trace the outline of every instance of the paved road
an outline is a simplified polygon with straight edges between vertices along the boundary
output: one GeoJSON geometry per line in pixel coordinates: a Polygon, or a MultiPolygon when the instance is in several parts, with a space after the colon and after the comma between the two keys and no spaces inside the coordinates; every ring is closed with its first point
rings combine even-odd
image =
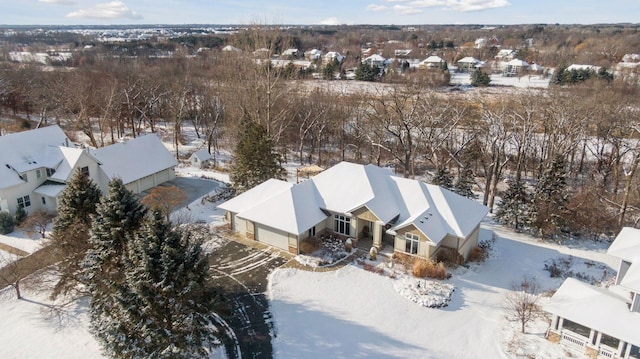
{"type": "Polygon", "coordinates": [[[273,358],[273,350],[271,342],[273,330],[272,318],[265,292],[267,288],[267,277],[272,270],[284,264],[287,260],[281,256],[278,251],[271,249],[257,249],[229,240],[227,243],[213,252],[211,259],[211,273],[217,283],[221,285],[230,303],[230,313],[223,316],[236,335],[237,343],[225,342],[226,350],[230,358],[235,357],[236,345],[239,347],[242,358],[273,358]]]}

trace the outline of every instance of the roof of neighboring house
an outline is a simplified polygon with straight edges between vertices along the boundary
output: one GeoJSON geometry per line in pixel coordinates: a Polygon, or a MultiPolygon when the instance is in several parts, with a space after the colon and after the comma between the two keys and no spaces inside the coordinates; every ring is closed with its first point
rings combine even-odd
{"type": "Polygon", "coordinates": [[[519,59],[514,59],[508,62],[507,61],[507,65],[519,67],[528,67],[529,65],[527,62],[519,59]]]}
{"type": "Polygon", "coordinates": [[[640,229],[628,227],[624,227],[610,246],[607,251],[607,253],[628,262],[632,263],[631,265],[620,282],[619,285],[635,292],[640,293],[640,229]]]}
{"type": "Polygon", "coordinates": [[[428,57],[424,60],[421,62],[428,63],[441,63],[445,61],[440,57],[435,55],[434,55],[428,57]]]}
{"type": "Polygon", "coordinates": [[[566,68],[567,71],[578,70],[588,70],[599,71],[600,67],[601,66],[589,65],[577,64],[573,64],[566,68]]]}
{"type": "Polygon", "coordinates": [[[124,184],[130,183],[142,178],[164,170],[176,166],[177,162],[173,155],[169,152],[156,135],[151,134],[142,136],[123,142],[117,143],[104,147],[92,150],[91,154],[102,163],[101,167],[110,180],[116,178],[120,178],[124,184]]]}
{"type": "Polygon", "coordinates": [[[567,278],[564,282],[544,307],[546,311],[635,345],[640,347],[640,330],[636,330],[640,325],[640,313],[630,311],[627,302],[627,298],[614,293],[609,290],[584,283],[572,278],[567,278]]]}
{"type": "Polygon", "coordinates": [[[436,186],[396,176],[388,170],[372,165],[363,165],[346,162],[342,162],[309,179],[296,186],[282,181],[270,180],[217,207],[236,213],[241,217],[291,233],[299,234],[327,218],[329,212],[349,215],[354,211],[365,207],[384,224],[395,223],[391,230],[399,229],[413,224],[436,244],[449,234],[461,237],[467,237],[487,214],[488,208],[476,202],[436,186]]]}
{"type": "Polygon", "coordinates": [[[97,163],[101,163],[96,159],[87,151],[83,149],[59,146],[55,149],[60,152],[62,156],[62,160],[59,165],[55,168],[55,172],[50,178],[54,180],[65,182],[73,175],[72,171],[75,166],[80,158],[84,154],[93,158],[97,163]]]}
{"type": "Polygon", "coordinates": [[[472,57],[464,57],[457,62],[460,63],[470,63],[475,64],[480,62],[481,61],[472,57]]]}
{"type": "Polygon", "coordinates": [[[45,183],[33,191],[33,193],[34,193],[50,197],[56,197],[65,189],[66,185],[62,184],[51,184],[45,183]]]}
{"type": "Polygon", "coordinates": [[[362,60],[362,62],[383,62],[387,60],[382,56],[378,54],[374,54],[362,60]]]}
{"type": "Polygon", "coordinates": [[[212,156],[206,149],[200,149],[191,155],[191,157],[195,157],[196,158],[201,162],[208,160],[209,160],[213,157],[212,156]]]}
{"type": "Polygon", "coordinates": [[[607,251],[608,254],[629,262],[640,262],[640,229],[628,227],[623,227],[607,251]]]}
{"type": "Polygon", "coordinates": [[[4,188],[14,186],[25,182],[17,174],[43,167],[47,167],[54,168],[62,159],[61,153],[54,147],[69,145],[70,141],[59,126],[55,125],[32,130],[0,136],[0,188],[4,188]]]}

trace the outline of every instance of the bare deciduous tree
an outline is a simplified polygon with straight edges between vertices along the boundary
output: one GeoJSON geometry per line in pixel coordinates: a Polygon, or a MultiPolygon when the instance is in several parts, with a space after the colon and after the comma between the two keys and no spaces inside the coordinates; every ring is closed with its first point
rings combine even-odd
{"type": "Polygon", "coordinates": [[[520,323],[521,327],[521,333],[525,333],[526,327],[527,324],[538,316],[540,312],[540,308],[538,304],[540,289],[541,289],[539,284],[535,278],[524,276],[521,280],[514,282],[511,287],[511,291],[507,294],[505,303],[506,317],[507,320],[520,323]]]}

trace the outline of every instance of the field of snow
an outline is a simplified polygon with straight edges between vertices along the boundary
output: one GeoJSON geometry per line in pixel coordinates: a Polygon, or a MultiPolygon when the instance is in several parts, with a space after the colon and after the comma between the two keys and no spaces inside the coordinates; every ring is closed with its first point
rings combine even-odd
{"type": "MultiPolygon", "coordinates": [[[[481,239],[489,239],[493,230],[496,234],[496,241],[490,257],[483,263],[454,269],[452,278],[447,281],[456,287],[449,305],[440,309],[426,308],[411,301],[397,292],[391,279],[351,265],[334,272],[317,273],[293,269],[278,269],[271,276],[269,292],[276,328],[274,344],[277,358],[299,357],[312,358],[336,357],[353,358],[364,357],[391,358],[516,358],[521,357],[554,358],[566,357],[565,348],[548,342],[544,338],[548,325],[547,318],[541,318],[530,325],[526,335],[519,334],[517,324],[507,320],[505,316],[505,297],[514,282],[522,279],[524,275],[535,277],[545,290],[553,290],[561,284],[561,278],[550,278],[544,267],[544,260],[571,255],[576,263],[585,260],[603,262],[609,265],[606,276],[612,276],[617,263],[604,254],[606,244],[592,243],[579,243],[573,246],[542,243],[531,237],[514,233],[488,222],[483,224],[481,239]]],[[[584,270],[594,277],[603,276],[602,272],[585,265],[584,270]]]]}

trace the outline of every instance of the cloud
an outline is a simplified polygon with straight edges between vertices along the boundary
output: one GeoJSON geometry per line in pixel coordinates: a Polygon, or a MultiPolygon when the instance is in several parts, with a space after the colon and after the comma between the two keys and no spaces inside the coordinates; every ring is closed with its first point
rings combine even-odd
{"type": "MultiPolygon", "coordinates": [[[[391,8],[395,13],[403,15],[413,15],[421,13],[427,8],[440,8],[444,10],[450,10],[464,12],[468,12],[479,11],[510,6],[509,0],[382,0],[386,3],[390,3],[395,4],[391,8]]],[[[388,6],[376,4],[369,4],[366,9],[373,11],[380,11],[389,10],[388,6]]]]}
{"type": "Polygon", "coordinates": [[[373,4],[369,4],[367,7],[368,10],[377,12],[386,10],[389,8],[386,6],[373,4]]]}
{"type": "Polygon", "coordinates": [[[73,11],[65,16],[69,18],[79,18],[102,19],[114,19],[118,18],[139,19],[143,17],[132,10],[122,1],[111,1],[113,2],[97,4],[95,7],[73,11]]]}
{"type": "Polygon", "coordinates": [[[329,17],[331,18],[327,18],[320,21],[319,24],[324,25],[339,25],[340,23],[339,19],[336,17],[329,17]]]}
{"type": "Polygon", "coordinates": [[[401,15],[413,15],[422,13],[423,11],[422,9],[411,6],[405,5],[394,5],[393,8],[394,12],[401,15]]]}
{"type": "Polygon", "coordinates": [[[38,0],[38,2],[50,4],[61,5],[76,5],[77,3],[76,1],[70,0],[38,0]]]}

